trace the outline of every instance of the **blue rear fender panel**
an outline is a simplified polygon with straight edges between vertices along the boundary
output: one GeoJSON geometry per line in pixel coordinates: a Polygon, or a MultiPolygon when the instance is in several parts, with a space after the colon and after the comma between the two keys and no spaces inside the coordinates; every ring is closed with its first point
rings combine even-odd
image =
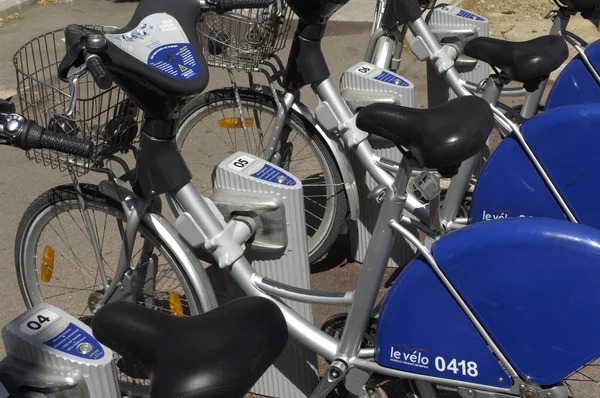
{"type": "MultiPolygon", "coordinates": [[[[576,370],[600,356],[600,230],[578,224],[553,219],[521,218],[475,224],[447,235],[433,245],[432,251],[440,267],[521,376],[530,377],[533,383],[551,385],[559,382],[576,370]]],[[[446,319],[444,314],[426,307],[427,311],[421,317],[446,319]]],[[[420,307],[422,298],[416,301],[403,301],[413,307],[420,307]]],[[[444,336],[446,346],[457,345],[452,339],[444,336]]],[[[404,323],[406,328],[412,328],[410,320],[404,323]]],[[[397,307],[396,314],[402,314],[404,310],[397,307]]],[[[440,323],[436,326],[442,330],[447,327],[440,323]]],[[[429,289],[430,285],[422,285],[419,289],[429,289]]],[[[439,339],[445,334],[439,332],[439,339]]]]}
{"type": "MultiPolygon", "coordinates": [[[[545,106],[545,111],[568,105],[600,102],[600,88],[597,83],[584,64],[580,56],[575,56],[567,65],[560,74],[550,90],[545,106]]],[[[600,40],[590,44],[586,49],[586,54],[588,58],[597,71],[600,71],[600,40]]]]}
{"type": "Polygon", "coordinates": [[[416,259],[409,264],[394,283],[385,301],[378,321],[376,358],[377,362],[384,366],[409,372],[499,387],[510,387],[513,381],[506,373],[467,317],[426,263],[421,259],[416,259]]]}
{"type": "MultiPolygon", "coordinates": [[[[566,106],[538,115],[522,125],[522,132],[528,144],[563,198],[579,222],[600,229],[600,212],[597,207],[600,202],[600,181],[597,162],[600,145],[600,103],[566,106]]],[[[504,139],[488,160],[481,172],[474,192],[471,208],[471,223],[514,217],[542,217],[566,219],[565,215],[516,139],[513,135],[504,139]]]]}
{"type": "Polygon", "coordinates": [[[475,223],[481,221],[491,221],[499,219],[518,217],[542,217],[566,219],[565,215],[553,197],[515,137],[511,135],[503,140],[486,162],[479,176],[473,195],[470,212],[470,222],[475,223]]]}
{"type": "Polygon", "coordinates": [[[600,175],[599,171],[600,131],[600,103],[594,104],[588,104],[567,106],[543,113],[524,123],[522,130],[527,142],[565,200],[579,222],[593,227],[600,228],[600,175]]]}

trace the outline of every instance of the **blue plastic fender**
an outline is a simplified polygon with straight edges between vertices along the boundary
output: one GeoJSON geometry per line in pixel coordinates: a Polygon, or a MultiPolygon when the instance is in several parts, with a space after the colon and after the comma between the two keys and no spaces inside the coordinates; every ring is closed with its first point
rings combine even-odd
{"type": "Polygon", "coordinates": [[[510,387],[513,383],[471,323],[423,259],[416,259],[409,264],[394,283],[385,301],[378,321],[376,341],[376,360],[380,365],[410,372],[500,387],[510,387]]]}
{"type": "MultiPolygon", "coordinates": [[[[592,76],[579,55],[571,60],[559,75],[549,93],[545,106],[545,110],[550,110],[561,106],[586,103],[600,102],[600,87],[592,76]]],[[[591,63],[598,72],[600,72],[600,40],[588,45],[585,51],[591,63]]]]}
{"type": "MultiPolygon", "coordinates": [[[[523,134],[530,147],[580,223],[600,228],[600,214],[597,210],[597,205],[600,201],[600,187],[598,175],[598,148],[600,148],[600,103],[566,106],[540,114],[523,124],[522,129],[523,134]]],[[[481,172],[473,196],[471,208],[471,222],[488,221],[498,218],[529,216],[536,216],[566,219],[566,217],[515,138],[511,136],[504,140],[490,157],[481,172]]]]}
{"type": "MultiPolygon", "coordinates": [[[[600,356],[600,288],[600,230],[560,220],[529,218],[475,224],[444,236],[432,246],[433,254],[443,271],[521,377],[531,377],[531,382],[543,385],[555,385],[576,370],[600,356]]],[[[407,266],[393,286],[384,304],[378,324],[377,339],[377,361],[383,365],[413,372],[481,383],[493,386],[506,385],[506,377],[483,341],[449,294],[421,260],[415,260],[407,266]],[[397,357],[394,350],[400,346],[400,358],[404,358],[405,346],[412,348],[421,364],[424,354],[433,365],[426,368],[390,360],[397,357]],[[464,376],[460,365],[457,372],[448,366],[453,359],[476,363],[477,376],[464,376]],[[441,371],[441,361],[434,362],[439,356],[445,360],[445,370],[441,371]]]]}

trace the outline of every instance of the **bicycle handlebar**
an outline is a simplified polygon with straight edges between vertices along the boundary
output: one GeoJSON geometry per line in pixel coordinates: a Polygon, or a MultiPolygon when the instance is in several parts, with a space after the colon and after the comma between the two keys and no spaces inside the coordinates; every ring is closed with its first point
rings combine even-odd
{"type": "Polygon", "coordinates": [[[209,8],[213,8],[216,12],[220,14],[238,9],[245,9],[266,8],[273,4],[275,0],[201,0],[201,3],[209,8]]]}
{"type": "Polygon", "coordinates": [[[77,156],[87,158],[91,158],[93,154],[93,143],[89,140],[70,136],[64,133],[56,133],[48,130],[38,125],[33,121],[24,119],[22,116],[14,113],[8,114],[4,113],[0,113],[0,139],[4,139],[4,143],[10,145],[26,150],[33,149],[50,149],[77,156]]]}

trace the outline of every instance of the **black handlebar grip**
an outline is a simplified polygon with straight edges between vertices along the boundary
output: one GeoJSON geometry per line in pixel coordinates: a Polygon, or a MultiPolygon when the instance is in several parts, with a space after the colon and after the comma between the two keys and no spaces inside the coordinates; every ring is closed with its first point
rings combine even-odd
{"type": "Polygon", "coordinates": [[[81,157],[88,158],[92,157],[93,153],[93,144],[90,140],[73,137],[63,133],[55,133],[41,127],[29,120],[23,128],[24,133],[21,135],[21,139],[19,145],[22,149],[26,150],[38,148],[43,148],[55,150],[81,157]]]}
{"type": "Polygon", "coordinates": [[[262,8],[266,8],[273,4],[275,0],[217,0],[216,13],[222,13],[233,10],[238,9],[247,9],[262,8]]]}
{"type": "Polygon", "coordinates": [[[96,83],[100,88],[105,90],[110,88],[113,82],[112,78],[105,66],[102,60],[99,56],[95,54],[91,54],[86,57],[86,65],[88,70],[94,79],[96,83]]]}

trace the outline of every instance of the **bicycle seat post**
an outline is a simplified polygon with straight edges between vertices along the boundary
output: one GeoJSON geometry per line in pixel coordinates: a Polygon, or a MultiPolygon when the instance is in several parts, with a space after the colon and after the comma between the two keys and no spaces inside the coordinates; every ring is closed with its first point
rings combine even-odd
{"type": "Polygon", "coordinates": [[[409,181],[412,171],[414,167],[414,161],[408,156],[402,156],[400,163],[399,168],[393,183],[392,188],[392,198],[405,202],[407,196],[406,194],[409,181]]]}

